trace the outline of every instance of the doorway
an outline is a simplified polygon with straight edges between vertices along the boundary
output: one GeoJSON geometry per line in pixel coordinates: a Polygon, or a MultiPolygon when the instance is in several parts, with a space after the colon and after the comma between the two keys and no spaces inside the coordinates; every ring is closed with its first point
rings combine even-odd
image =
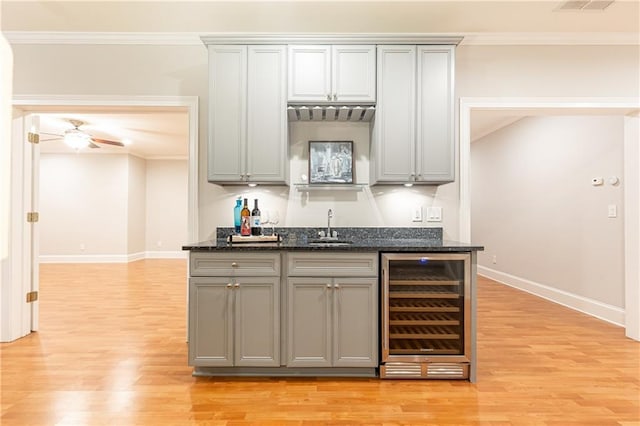
{"type": "Polygon", "coordinates": [[[471,236],[470,149],[471,112],[484,110],[507,111],[535,114],[574,114],[578,115],[585,114],[619,115],[624,116],[624,161],[625,205],[624,209],[625,225],[625,284],[625,302],[624,323],[627,337],[640,341],[640,301],[638,297],[640,284],[638,273],[638,250],[640,235],[637,228],[631,225],[639,221],[638,210],[631,207],[638,204],[638,177],[632,173],[640,167],[638,153],[638,122],[637,112],[640,105],[636,99],[582,99],[578,101],[570,99],[532,99],[510,98],[461,98],[460,104],[460,241],[469,241],[471,236]]]}
{"type": "MultiPolygon", "coordinates": [[[[188,204],[187,233],[189,241],[196,241],[198,233],[198,127],[198,97],[121,97],[95,97],[91,98],[68,96],[52,96],[50,97],[16,97],[13,101],[14,108],[24,115],[35,114],[56,113],[81,109],[85,111],[96,110],[110,110],[115,111],[136,108],[162,109],[173,108],[181,109],[186,112],[188,119],[188,204]]],[[[2,298],[13,307],[13,312],[23,312],[26,308],[22,292],[17,289],[3,287],[2,298]]],[[[6,316],[3,309],[3,331],[8,330],[7,335],[11,335],[12,339],[7,339],[4,334],[1,341],[9,341],[29,333],[29,330],[18,335],[13,332],[17,325],[12,320],[17,315],[6,316]]],[[[31,193],[25,193],[16,195],[20,204],[31,197],[31,193]]],[[[21,164],[27,159],[14,156],[12,163],[21,164]]],[[[25,256],[19,252],[12,252],[11,256],[19,259],[25,256]]],[[[37,330],[38,324],[35,320],[31,325],[30,330],[37,330]]],[[[37,251],[32,254],[37,263],[37,251]]],[[[11,283],[19,282],[21,279],[13,279],[11,283]]],[[[19,223],[14,223],[13,227],[20,227],[19,223]]],[[[23,134],[16,137],[22,140],[23,134]]],[[[15,143],[24,143],[20,140],[15,143]]]]}

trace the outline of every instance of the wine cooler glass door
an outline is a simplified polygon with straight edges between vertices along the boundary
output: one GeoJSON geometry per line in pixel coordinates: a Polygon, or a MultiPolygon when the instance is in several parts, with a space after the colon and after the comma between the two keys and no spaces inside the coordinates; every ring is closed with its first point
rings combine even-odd
{"type": "Polygon", "coordinates": [[[412,256],[400,254],[385,254],[383,257],[385,303],[384,328],[384,337],[383,358],[388,355],[389,359],[417,360],[426,356],[465,356],[468,352],[467,336],[469,332],[466,322],[469,308],[467,280],[469,276],[469,256],[464,254],[412,256]]]}

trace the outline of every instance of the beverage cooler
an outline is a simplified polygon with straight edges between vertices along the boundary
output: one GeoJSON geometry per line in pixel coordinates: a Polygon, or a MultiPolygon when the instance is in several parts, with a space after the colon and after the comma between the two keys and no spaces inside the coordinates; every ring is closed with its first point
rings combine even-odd
{"type": "Polygon", "coordinates": [[[446,379],[469,379],[472,360],[471,257],[471,253],[383,253],[381,257],[382,271],[382,310],[381,338],[382,346],[380,373],[381,378],[446,379]]]}

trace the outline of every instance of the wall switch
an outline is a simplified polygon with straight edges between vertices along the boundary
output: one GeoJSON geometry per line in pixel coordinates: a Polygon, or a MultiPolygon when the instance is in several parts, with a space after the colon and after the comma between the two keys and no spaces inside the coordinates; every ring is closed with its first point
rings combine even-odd
{"type": "Polygon", "coordinates": [[[421,206],[417,206],[413,208],[412,215],[412,221],[415,222],[422,222],[422,208],[421,206]]]}
{"type": "Polygon", "coordinates": [[[495,255],[493,255],[492,259],[492,263],[495,264],[497,263],[497,256],[495,255]]]}
{"type": "Polygon", "coordinates": [[[617,216],[617,205],[613,204],[609,205],[608,206],[608,217],[611,218],[616,218],[617,216]]]}
{"type": "Polygon", "coordinates": [[[427,221],[430,222],[441,222],[442,220],[442,207],[428,207],[427,210],[427,221]]]}

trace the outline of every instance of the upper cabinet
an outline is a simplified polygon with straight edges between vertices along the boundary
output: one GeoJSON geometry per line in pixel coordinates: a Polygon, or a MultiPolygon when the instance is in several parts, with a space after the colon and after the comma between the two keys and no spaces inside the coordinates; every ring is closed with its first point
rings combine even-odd
{"type": "Polygon", "coordinates": [[[292,103],[355,103],[370,104],[376,102],[376,49],[374,45],[289,45],[289,68],[288,101],[292,103]]]}
{"type": "Polygon", "coordinates": [[[218,183],[265,183],[280,184],[286,182],[288,166],[286,102],[286,46],[278,45],[209,45],[209,134],[208,157],[208,181],[218,183]]]}
{"type": "Polygon", "coordinates": [[[378,83],[378,95],[371,147],[371,183],[423,183],[436,184],[454,181],[454,80],[454,46],[446,45],[420,46],[395,45],[391,46],[378,46],[377,61],[378,83]]]}

